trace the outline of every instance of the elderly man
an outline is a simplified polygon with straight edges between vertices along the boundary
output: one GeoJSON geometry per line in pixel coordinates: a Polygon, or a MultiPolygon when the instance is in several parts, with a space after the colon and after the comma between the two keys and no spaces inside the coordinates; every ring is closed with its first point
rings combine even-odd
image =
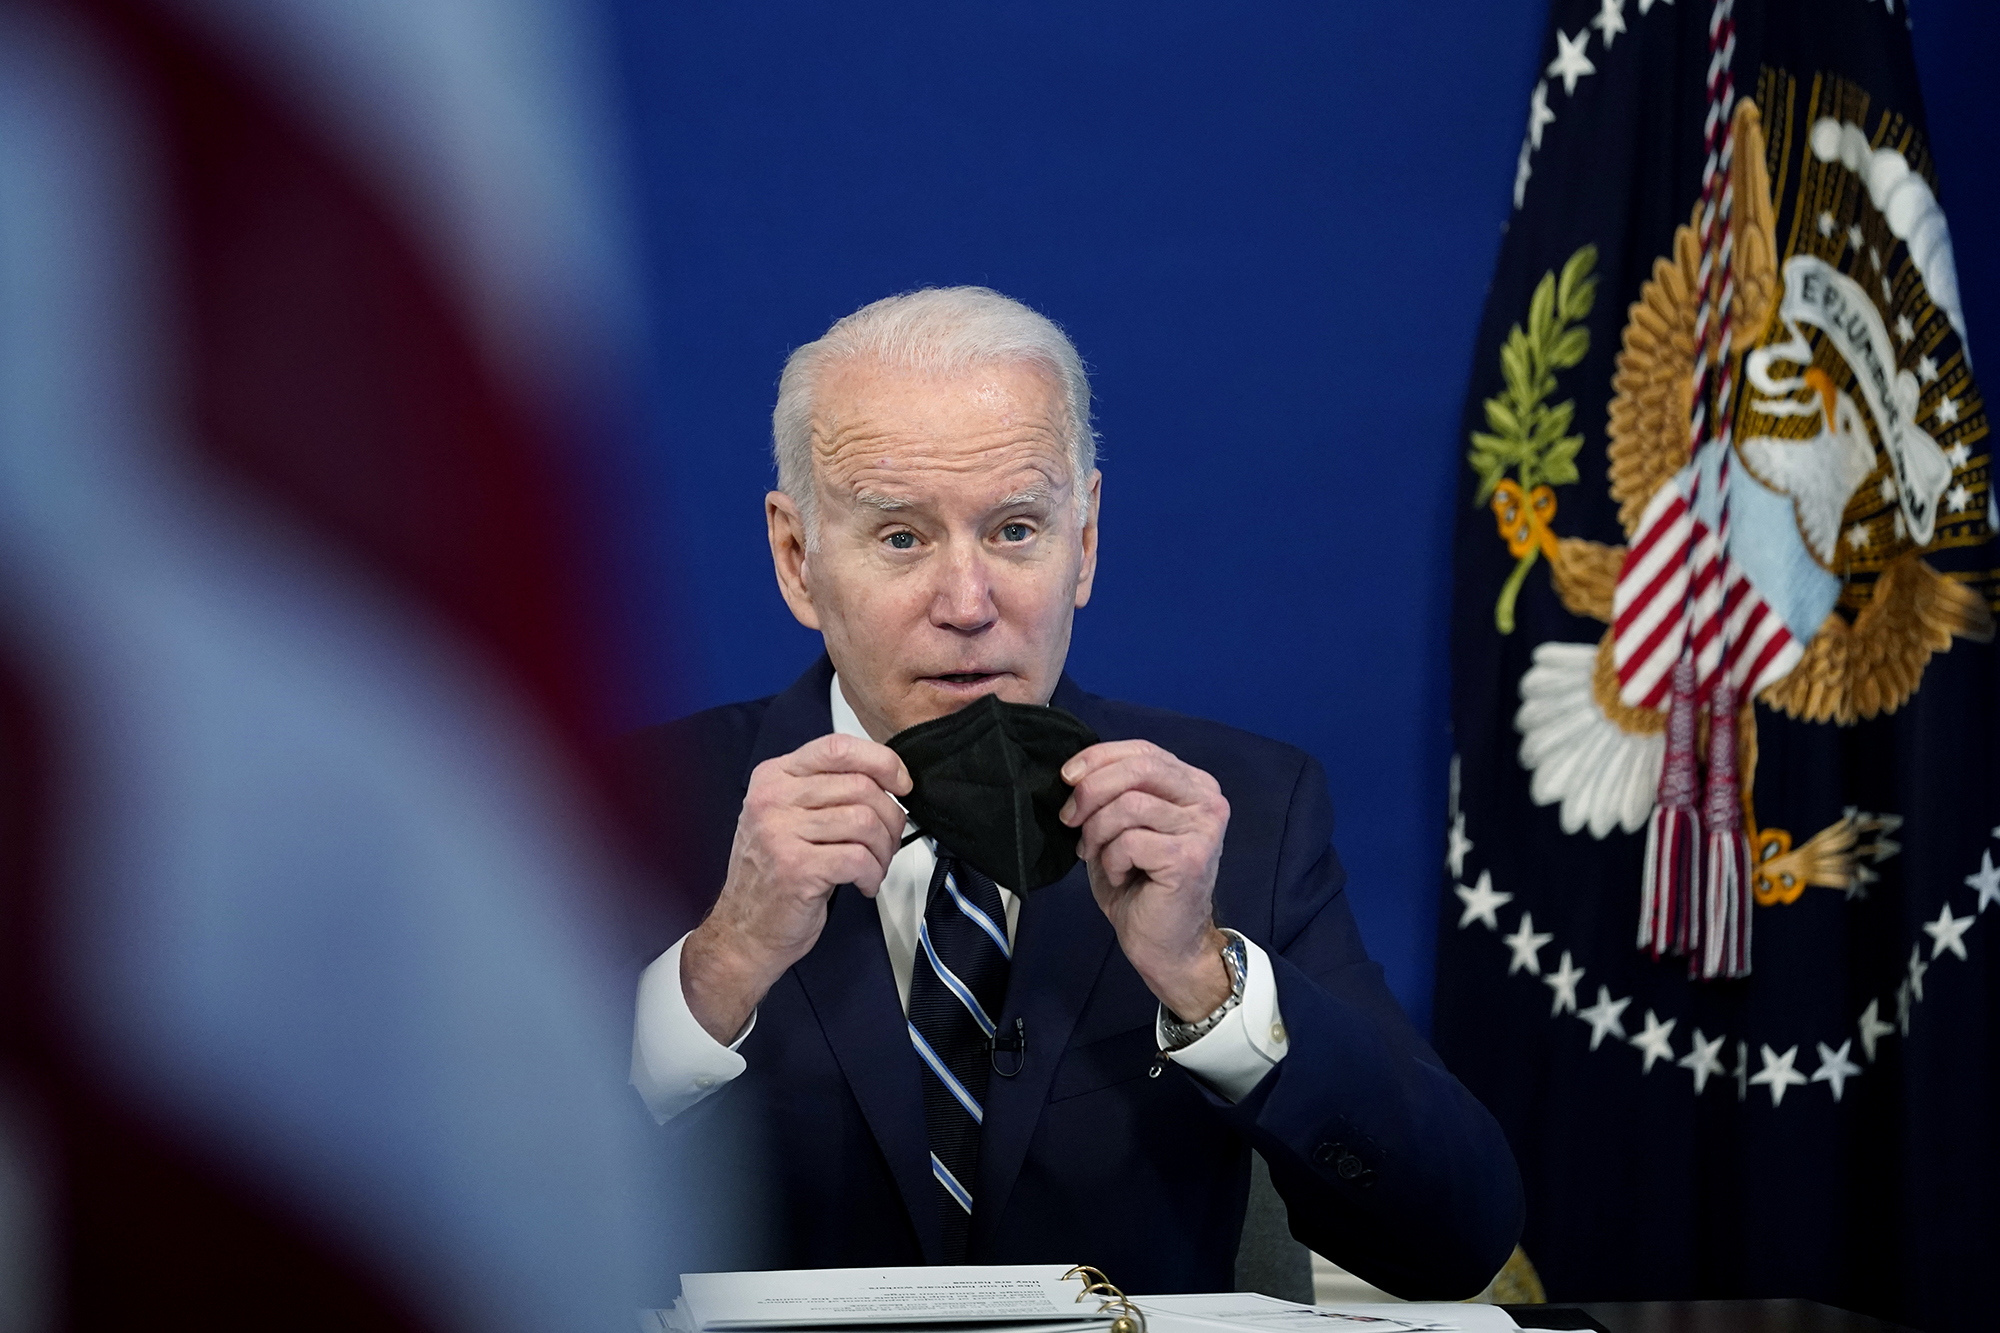
{"type": "Polygon", "coordinates": [[[714,900],[705,920],[648,967],[640,983],[633,1079],[656,1116],[693,1141],[735,1139],[764,1202],[756,1265],[831,1266],[1042,1261],[1091,1263],[1132,1292],[1229,1289],[1252,1147],[1264,1156],[1300,1240],[1391,1291],[1412,1296],[1468,1297],[1497,1271],[1518,1236],[1522,1207],[1516,1169],[1498,1128],[1413,1032],[1363,951],[1345,898],[1322,770],[1303,752],[1220,725],[1088,695],[1063,674],[1074,615],[1093,590],[1100,493],[1087,383],[1077,353],[1053,323],[995,292],[965,288],[919,291],[866,306],[790,357],[773,419],[779,486],[765,501],[779,591],[798,620],[823,634],[827,654],[781,695],[698,714],[640,738],[663,848],[687,886],[714,900]],[[997,885],[907,823],[912,777],[885,739],[987,696],[1074,713],[1102,739],[1062,763],[1081,864],[1051,886],[997,885]]]}

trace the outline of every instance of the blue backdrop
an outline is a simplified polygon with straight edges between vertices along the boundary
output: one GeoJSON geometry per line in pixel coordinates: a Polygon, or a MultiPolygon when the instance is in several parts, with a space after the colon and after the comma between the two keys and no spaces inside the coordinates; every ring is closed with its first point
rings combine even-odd
{"type": "MultiPolygon", "coordinates": [[[[624,63],[652,317],[648,446],[635,502],[648,518],[649,574],[625,611],[646,668],[633,724],[782,688],[818,651],[777,598],[762,530],[770,406],[784,353],[867,300],[922,284],[985,283],[1031,303],[1066,326],[1093,370],[1105,471],[1102,562],[1093,603],[1080,615],[1069,668],[1086,688],[1219,719],[1309,748],[1329,769],[1356,916],[1399,998],[1427,1029],[1446,796],[1450,512],[1465,446],[1456,433],[1479,311],[1504,224],[1546,12],[1539,0],[1443,0],[1421,5],[698,4],[611,0],[624,63]]],[[[1992,163],[2000,122],[1987,82],[1999,64],[1989,0],[1926,0],[1914,31],[1975,356],[2000,325],[2000,253],[1992,163]]]]}

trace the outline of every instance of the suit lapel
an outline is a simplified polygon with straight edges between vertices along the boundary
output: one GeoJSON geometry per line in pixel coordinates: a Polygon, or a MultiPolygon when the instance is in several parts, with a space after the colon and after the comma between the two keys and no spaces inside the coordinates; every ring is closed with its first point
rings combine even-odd
{"type": "MultiPolygon", "coordinates": [[[[1011,1079],[994,1074],[989,1081],[972,1239],[975,1254],[992,1236],[1021,1170],[1064,1050],[1117,938],[1091,894],[1086,867],[1079,863],[1058,883],[1023,897],[1017,921],[1013,964],[1001,1026],[1010,1029],[1016,1016],[1025,1020],[1028,1052],[1019,1074],[1011,1079]]],[[[1095,726],[1093,699],[1064,674],[1049,701],[1095,726]]]]}
{"type": "MultiPolygon", "coordinates": [[[[920,1069],[909,1040],[875,904],[851,886],[842,886],[831,896],[826,926],[811,952],[793,968],[836,1059],[887,1162],[908,1209],[927,1263],[942,1262],[942,1241],[929,1158],[920,1069]]],[[[830,700],[832,665],[824,656],[769,704],[741,778],[746,789],[750,770],[765,760],[786,754],[832,730],[830,700]]]]}
{"type": "Polygon", "coordinates": [[[1023,898],[1018,916],[1013,964],[1001,1026],[1010,1029],[1016,1016],[1026,1021],[1027,1053],[1018,1076],[990,1075],[982,1136],[977,1201],[971,1239],[975,1254],[992,1234],[1019,1175],[1059,1062],[1086,1002],[1115,943],[1115,933],[1092,897],[1085,868],[1079,864],[1062,880],[1023,898]]]}
{"type": "Polygon", "coordinates": [[[740,778],[740,784],[746,791],[751,770],[765,760],[789,753],[810,741],[832,731],[830,692],[833,670],[829,659],[823,655],[790,686],[772,698],[766,709],[740,778]]]}
{"type": "Polygon", "coordinates": [[[944,1260],[935,1186],[931,1172],[920,1068],[909,1039],[874,902],[846,884],[833,894],[827,924],[815,948],[792,968],[807,995],[836,1058],[882,1152],[906,1204],[927,1263],[944,1260]]]}

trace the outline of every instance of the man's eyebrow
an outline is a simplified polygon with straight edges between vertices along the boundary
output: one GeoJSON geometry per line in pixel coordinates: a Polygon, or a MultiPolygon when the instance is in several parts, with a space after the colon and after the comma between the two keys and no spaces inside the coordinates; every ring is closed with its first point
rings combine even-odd
{"type": "Polygon", "coordinates": [[[913,502],[908,499],[891,496],[881,493],[866,490],[855,493],[854,499],[857,504],[886,513],[906,511],[914,507],[913,502]]]}
{"type": "Polygon", "coordinates": [[[1000,508],[1033,505],[1048,505],[1053,497],[1051,489],[1046,483],[1038,483],[1001,499],[995,507],[1000,508]]]}

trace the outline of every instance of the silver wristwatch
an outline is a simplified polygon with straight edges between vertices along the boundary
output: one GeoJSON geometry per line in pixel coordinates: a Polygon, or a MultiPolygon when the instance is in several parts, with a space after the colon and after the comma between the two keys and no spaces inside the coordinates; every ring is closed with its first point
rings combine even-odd
{"type": "Polygon", "coordinates": [[[1235,931],[1224,929],[1228,942],[1220,952],[1231,984],[1231,992],[1217,1008],[1200,1020],[1190,1023],[1181,1021],[1163,1005],[1161,1009],[1161,1028],[1165,1041],[1163,1052],[1173,1052],[1184,1048],[1215,1029],[1228,1013],[1241,1005],[1247,977],[1247,950],[1244,938],[1235,931]]]}

